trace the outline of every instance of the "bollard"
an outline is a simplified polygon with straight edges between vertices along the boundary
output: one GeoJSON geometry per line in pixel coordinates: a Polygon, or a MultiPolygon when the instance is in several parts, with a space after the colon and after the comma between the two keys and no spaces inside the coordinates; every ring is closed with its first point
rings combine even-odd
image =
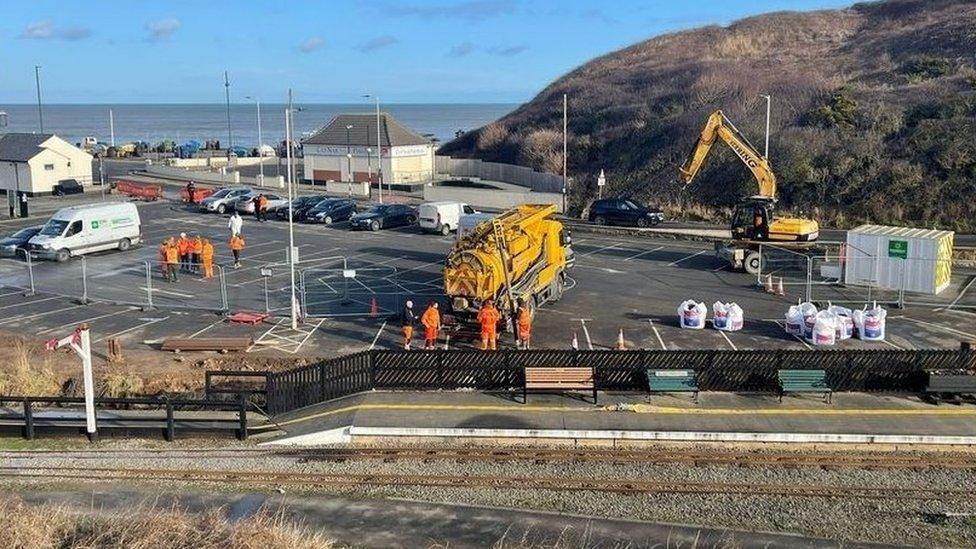
{"type": "Polygon", "coordinates": [[[33,271],[32,258],[31,253],[28,249],[24,251],[28,271],[29,279],[29,293],[25,294],[25,297],[29,297],[35,295],[35,285],[33,271]]]}
{"type": "Polygon", "coordinates": [[[145,261],[146,282],[147,300],[147,310],[153,310],[152,287],[152,267],[150,261],[145,261]]]}
{"type": "Polygon", "coordinates": [[[34,428],[32,404],[31,400],[25,398],[23,402],[23,408],[25,424],[24,433],[24,438],[31,441],[35,435],[34,428]]]}
{"type": "Polygon", "coordinates": [[[80,301],[84,304],[89,304],[88,297],[87,270],[87,264],[85,256],[81,256],[82,283],[83,285],[83,295],[80,301]]]}
{"type": "Polygon", "coordinates": [[[165,398],[166,410],[166,423],[165,440],[168,442],[172,442],[175,437],[174,412],[172,403],[168,397],[165,398]]]}
{"type": "Polygon", "coordinates": [[[229,312],[228,298],[226,285],[225,272],[224,268],[221,266],[217,266],[219,274],[220,287],[221,301],[221,313],[225,314],[229,312]]]}
{"type": "Polygon", "coordinates": [[[265,310],[266,313],[270,313],[269,293],[268,281],[268,277],[263,277],[264,290],[265,310]]]}

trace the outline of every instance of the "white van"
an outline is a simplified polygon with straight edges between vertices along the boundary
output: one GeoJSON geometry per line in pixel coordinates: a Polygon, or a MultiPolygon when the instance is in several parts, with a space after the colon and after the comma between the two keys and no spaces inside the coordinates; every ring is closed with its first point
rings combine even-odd
{"type": "Polygon", "coordinates": [[[459,220],[457,231],[457,239],[459,240],[476,226],[486,221],[489,221],[497,216],[494,214],[477,212],[472,214],[462,215],[459,220]]]}
{"type": "Polygon", "coordinates": [[[118,202],[76,206],[61,209],[57,211],[36,236],[29,241],[31,252],[37,257],[65,261],[71,257],[99,251],[114,249],[124,251],[141,241],[141,222],[138,210],[134,203],[118,202]]]}
{"type": "Polygon", "coordinates": [[[448,201],[422,203],[418,208],[419,218],[419,224],[422,230],[429,232],[434,232],[446,235],[458,228],[460,217],[464,215],[477,213],[474,209],[464,203],[448,201]]]}

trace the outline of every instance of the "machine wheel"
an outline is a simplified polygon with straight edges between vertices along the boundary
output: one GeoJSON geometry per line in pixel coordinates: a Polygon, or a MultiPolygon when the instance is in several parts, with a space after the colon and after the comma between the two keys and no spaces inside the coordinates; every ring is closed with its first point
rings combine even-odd
{"type": "Polygon", "coordinates": [[[594,220],[594,221],[597,225],[606,226],[607,224],[607,219],[602,216],[597,216],[594,220]]]}
{"type": "Polygon", "coordinates": [[[225,214],[227,210],[226,206],[223,204],[219,204],[216,210],[218,214],[225,214]]]}
{"type": "Polygon", "coordinates": [[[647,228],[649,225],[649,221],[648,219],[644,217],[640,217],[637,221],[637,226],[640,228],[647,228]]]}
{"type": "Polygon", "coordinates": [[[379,231],[381,227],[379,221],[373,220],[370,225],[370,230],[376,232],[374,231],[379,231]]]}
{"type": "Polygon", "coordinates": [[[70,258],[70,251],[67,249],[62,249],[57,251],[56,260],[58,262],[67,262],[70,258]]]}
{"type": "Polygon", "coordinates": [[[445,224],[442,224],[440,230],[440,235],[445,236],[449,235],[451,230],[449,226],[445,224]]]}
{"type": "Polygon", "coordinates": [[[417,218],[413,216],[409,216],[408,218],[407,216],[407,224],[409,225],[413,225],[417,223],[417,218]]]}
{"type": "Polygon", "coordinates": [[[331,216],[327,216],[323,218],[323,223],[327,225],[331,225],[333,222],[333,220],[331,216]]]}
{"type": "Polygon", "coordinates": [[[744,260],[744,268],[747,273],[754,275],[759,274],[763,265],[762,256],[758,251],[748,251],[744,260]]]}
{"type": "Polygon", "coordinates": [[[119,241],[118,246],[118,250],[121,251],[126,251],[130,248],[131,244],[131,242],[128,238],[124,238],[119,241]]]}

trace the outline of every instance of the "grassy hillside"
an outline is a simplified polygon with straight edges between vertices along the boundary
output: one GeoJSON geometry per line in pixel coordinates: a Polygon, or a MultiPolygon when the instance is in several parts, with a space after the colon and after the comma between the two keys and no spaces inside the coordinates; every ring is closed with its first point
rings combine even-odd
{"type": "Polygon", "coordinates": [[[604,167],[612,193],[626,194],[688,214],[718,219],[739,196],[756,193],[750,174],[726,147],[717,145],[698,179],[685,189],[676,179],[677,167],[684,161],[709,113],[721,108],[761,150],[765,119],[765,93],[773,96],[770,159],[779,179],[781,206],[816,215],[831,224],[849,225],[864,221],[976,230],[976,3],[972,0],[891,0],[854,5],[849,9],[799,13],[773,13],[743,20],[726,27],[713,26],[658,37],[590,61],[548,86],[531,101],[501,119],[444,145],[442,152],[456,156],[517,163],[556,173],[561,172],[561,95],[569,95],[569,165],[572,207],[579,212],[596,193],[596,174],[604,167]]]}

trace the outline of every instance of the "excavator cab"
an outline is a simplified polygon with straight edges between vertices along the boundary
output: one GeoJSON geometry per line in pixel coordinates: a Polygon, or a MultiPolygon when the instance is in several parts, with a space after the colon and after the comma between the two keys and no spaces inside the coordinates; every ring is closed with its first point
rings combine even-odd
{"type": "Polygon", "coordinates": [[[773,216],[773,202],[759,198],[744,199],[738,203],[734,212],[730,228],[733,239],[761,241],[769,240],[769,229],[773,216]]]}

